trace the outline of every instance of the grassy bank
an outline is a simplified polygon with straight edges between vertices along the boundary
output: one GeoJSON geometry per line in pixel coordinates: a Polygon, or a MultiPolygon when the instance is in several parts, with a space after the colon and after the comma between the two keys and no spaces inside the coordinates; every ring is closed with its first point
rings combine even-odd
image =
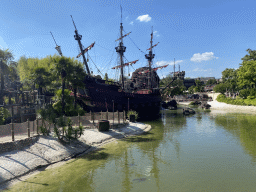
{"type": "Polygon", "coordinates": [[[248,96],[247,99],[243,99],[238,97],[235,99],[230,98],[225,96],[226,95],[221,94],[219,96],[218,94],[217,101],[219,102],[223,102],[229,104],[235,105],[250,106],[256,106],[256,98],[248,96]]]}

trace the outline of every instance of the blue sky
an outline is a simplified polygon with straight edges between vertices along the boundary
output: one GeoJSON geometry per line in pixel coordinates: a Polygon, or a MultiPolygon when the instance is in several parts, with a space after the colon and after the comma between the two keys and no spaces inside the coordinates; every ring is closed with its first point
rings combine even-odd
{"type": "Polygon", "coordinates": [[[180,65],[180,69],[186,71],[186,77],[221,77],[221,72],[227,68],[238,68],[242,58],[246,53],[247,48],[256,49],[256,2],[251,0],[222,0],[208,1],[196,0],[192,1],[186,0],[175,1],[165,0],[132,0],[128,1],[104,0],[73,1],[63,0],[54,1],[24,0],[11,1],[3,0],[0,6],[0,48],[8,48],[13,51],[16,60],[23,55],[30,57],[43,57],[57,53],[50,31],[52,32],[58,45],[60,45],[65,56],[74,57],[79,53],[78,45],[74,38],[74,27],[70,15],[74,18],[79,33],[83,36],[82,43],[85,48],[95,41],[95,47],[89,51],[89,65],[94,74],[99,74],[93,63],[97,65],[103,75],[107,72],[112,77],[118,76],[115,70],[110,69],[117,65],[118,57],[114,49],[117,44],[116,40],[119,36],[119,28],[121,19],[120,3],[122,6],[124,31],[127,33],[131,31],[130,35],[124,38],[124,45],[126,46],[125,61],[133,61],[139,59],[138,63],[124,70],[126,75],[135,69],[147,65],[144,54],[150,45],[150,35],[153,25],[154,37],[154,44],[159,43],[154,49],[155,58],[153,62],[155,67],[166,64],[171,64],[166,68],[157,71],[161,79],[173,71],[173,59],[180,65]]]}

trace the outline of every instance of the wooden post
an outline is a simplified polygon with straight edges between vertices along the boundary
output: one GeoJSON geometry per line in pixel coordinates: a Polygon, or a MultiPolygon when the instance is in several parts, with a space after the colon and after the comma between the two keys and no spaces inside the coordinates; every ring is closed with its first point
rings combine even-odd
{"type": "Polygon", "coordinates": [[[8,96],[9,98],[9,105],[11,105],[12,104],[11,99],[11,94],[10,92],[8,96]]]}
{"type": "Polygon", "coordinates": [[[80,125],[80,115],[78,113],[78,128],[80,125]]]}
{"type": "Polygon", "coordinates": [[[92,120],[92,114],[90,109],[90,120],[92,120]]]}
{"type": "Polygon", "coordinates": [[[30,132],[29,119],[27,119],[28,125],[28,129],[27,127],[28,133],[28,138],[30,138],[30,132]]]}
{"type": "Polygon", "coordinates": [[[118,120],[118,124],[120,124],[120,120],[119,111],[117,109],[118,120]]]}
{"type": "Polygon", "coordinates": [[[113,127],[114,125],[114,100],[112,100],[113,104],[113,127]]]}
{"type": "Polygon", "coordinates": [[[101,112],[101,121],[103,117],[102,116],[102,109],[101,112]]]}
{"type": "MultiPolygon", "coordinates": [[[[65,123],[65,115],[63,115],[63,120],[65,123]]],[[[63,137],[64,135],[64,127],[62,127],[63,133],[63,137]]]]}
{"type": "Polygon", "coordinates": [[[123,122],[124,124],[125,115],[125,111],[123,109],[123,122]]]}
{"type": "Polygon", "coordinates": [[[106,118],[108,121],[108,108],[106,114],[106,118]]]}
{"type": "Polygon", "coordinates": [[[13,105],[12,104],[11,109],[12,119],[14,115],[14,112],[13,105]]]}
{"type": "Polygon", "coordinates": [[[39,134],[38,129],[38,118],[36,118],[36,122],[37,134],[39,134]]]}
{"type": "Polygon", "coordinates": [[[11,129],[12,141],[14,141],[14,129],[13,118],[11,121],[11,129]]]}
{"type": "Polygon", "coordinates": [[[92,113],[93,123],[94,125],[94,110],[92,113]]]}
{"type": "Polygon", "coordinates": [[[34,131],[35,125],[34,126],[35,122],[33,121],[33,134],[34,136],[34,132],[35,130],[34,131]]]}
{"type": "Polygon", "coordinates": [[[30,103],[29,102],[28,98],[29,96],[28,97],[28,92],[26,92],[26,104],[30,103]]]}

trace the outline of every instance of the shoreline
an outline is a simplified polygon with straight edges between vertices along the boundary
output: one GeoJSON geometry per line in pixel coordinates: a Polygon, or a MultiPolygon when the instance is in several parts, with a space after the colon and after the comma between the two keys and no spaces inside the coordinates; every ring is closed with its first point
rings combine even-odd
{"type": "Polygon", "coordinates": [[[130,136],[138,135],[142,134],[151,130],[151,126],[147,124],[137,122],[133,123],[129,122],[128,124],[122,126],[116,129],[111,129],[107,132],[100,132],[96,129],[85,130],[82,136],[76,141],[72,141],[70,145],[60,143],[57,139],[50,136],[39,136],[38,140],[33,144],[22,149],[3,153],[0,156],[0,191],[10,187],[18,182],[23,181],[34,175],[39,173],[44,170],[60,166],[73,159],[74,158],[80,157],[93,151],[97,150],[101,147],[116,140],[124,138],[130,136]]]}
{"type": "Polygon", "coordinates": [[[218,110],[229,111],[227,112],[242,113],[256,113],[256,106],[247,106],[237,105],[227,104],[222,102],[214,101],[209,101],[211,102],[206,102],[210,105],[211,105],[210,109],[218,110]]]}
{"type": "MultiPolygon", "coordinates": [[[[228,104],[223,102],[219,102],[215,100],[214,101],[210,101],[206,102],[210,105],[211,105],[210,109],[215,110],[222,110],[227,112],[244,113],[256,113],[256,106],[248,106],[236,105],[228,104]]],[[[188,102],[178,102],[178,105],[182,105],[187,106],[189,105],[190,101],[188,102]]]]}

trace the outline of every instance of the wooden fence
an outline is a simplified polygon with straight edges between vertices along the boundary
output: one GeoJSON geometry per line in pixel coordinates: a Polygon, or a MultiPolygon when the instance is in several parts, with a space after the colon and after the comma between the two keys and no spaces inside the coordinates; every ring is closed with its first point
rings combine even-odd
{"type": "MultiPolygon", "coordinates": [[[[77,126],[81,124],[83,127],[88,128],[96,128],[97,125],[100,120],[109,120],[111,126],[112,126],[113,129],[116,125],[125,123],[126,117],[125,111],[121,112],[118,111],[114,112],[110,112],[106,111],[108,112],[93,112],[87,113],[83,116],[77,116],[69,117],[65,116],[65,118],[70,118],[73,126],[77,126]]],[[[1,125],[0,128],[0,142],[2,142],[3,138],[7,137],[11,137],[11,141],[15,141],[15,136],[17,137],[18,136],[29,137],[41,134],[40,127],[41,126],[43,126],[43,119],[37,119],[33,121],[29,121],[29,118],[26,122],[20,123],[12,123],[5,125],[1,125]]],[[[44,121],[44,124],[48,127],[52,133],[54,126],[53,125],[46,121],[44,121]]]]}

